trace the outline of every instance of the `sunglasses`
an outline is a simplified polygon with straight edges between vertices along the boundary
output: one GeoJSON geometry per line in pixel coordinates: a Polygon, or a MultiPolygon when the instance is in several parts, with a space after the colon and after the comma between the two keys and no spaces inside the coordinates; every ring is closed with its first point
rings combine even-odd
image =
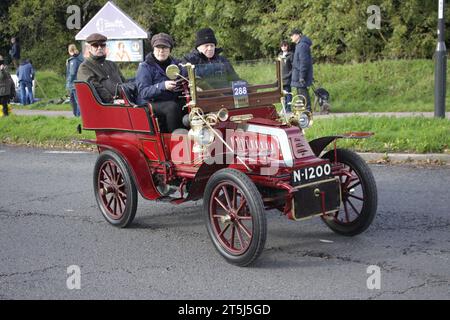
{"type": "Polygon", "coordinates": [[[104,48],[106,47],[106,43],[92,43],[91,46],[95,48],[102,47],[100,48],[104,48]]]}

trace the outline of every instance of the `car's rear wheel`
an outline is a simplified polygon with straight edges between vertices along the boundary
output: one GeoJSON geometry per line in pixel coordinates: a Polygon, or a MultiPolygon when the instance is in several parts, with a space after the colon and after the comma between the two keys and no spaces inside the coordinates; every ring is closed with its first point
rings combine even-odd
{"type": "Polygon", "coordinates": [[[135,216],[137,208],[137,191],[132,177],[126,164],[122,158],[112,151],[104,151],[99,156],[95,165],[93,182],[96,200],[104,218],[113,225],[119,227],[124,228],[130,225],[135,216]]]}
{"type": "Polygon", "coordinates": [[[253,262],[261,253],[265,245],[267,225],[263,202],[260,194],[254,183],[244,174],[239,171],[232,169],[222,169],[211,176],[206,186],[204,196],[204,208],[207,230],[217,251],[230,263],[240,266],[247,266],[253,262]]]}
{"type": "MultiPolygon", "coordinates": [[[[376,214],[377,208],[377,189],[374,177],[369,167],[359,155],[349,150],[343,149],[336,149],[337,162],[343,166],[336,175],[340,179],[342,198],[342,204],[340,210],[332,217],[324,217],[323,220],[331,230],[341,235],[352,236],[359,234],[366,230],[372,222],[376,214]]],[[[335,153],[332,149],[322,157],[327,158],[333,163],[335,160],[335,153]]]]}

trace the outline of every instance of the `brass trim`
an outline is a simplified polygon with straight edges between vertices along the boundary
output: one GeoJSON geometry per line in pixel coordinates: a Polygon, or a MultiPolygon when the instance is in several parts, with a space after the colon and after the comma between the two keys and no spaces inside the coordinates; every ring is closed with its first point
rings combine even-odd
{"type": "Polygon", "coordinates": [[[242,122],[247,121],[253,119],[253,114],[243,114],[241,115],[231,116],[230,119],[230,121],[239,123],[242,122]]]}
{"type": "Polygon", "coordinates": [[[308,186],[321,184],[333,181],[337,181],[339,183],[339,187],[340,187],[340,183],[339,178],[335,177],[325,180],[321,180],[313,182],[307,184],[294,187],[293,188],[294,190],[298,190],[308,186]]]}
{"type": "Polygon", "coordinates": [[[331,213],[333,213],[339,210],[330,210],[332,211],[325,212],[325,214],[322,213],[318,214],[310,215],[310,216],[298,219],[295,218],[295,215],[294,217],[294,221],[301,221],[310,220],[310,219],[322,216],[327,215],[331,213]]]}

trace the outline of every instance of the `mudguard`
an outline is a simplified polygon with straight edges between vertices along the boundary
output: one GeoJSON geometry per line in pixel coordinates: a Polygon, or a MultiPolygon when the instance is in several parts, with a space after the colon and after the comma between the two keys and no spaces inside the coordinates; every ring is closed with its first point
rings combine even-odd
{"type": "MultiPolygon", "coordinates": [[[[81,140],[85,143],[97,145],[100,153],[105,149],[113,151],[121,157],[127,165],[134,179],[136,186],[140,193],[145,199],[152,200],[160,198],[161,196],[154,186],[153,180],[145,156],[135,145],[128,143],[122,143],[125,141],[119,138],[111,139],[107,139],[112,133],[104,134],[97,132],[97,140],[81,140]]],[[[120,137],[127,134],[123,132],[120,132],[120,137]]]]}
{"type": "MultiPolygon", "coordinates": [[[[204,190],[209,179],[214,173],[221,169],[229,167],[235,165],[233,164],[227,163],[226,159],[233,159],[233,162],[236,163],[235,154],[229,153],[224,153],[219,156],[223,156],[222,161],[216,161],[209,163],[207,159],[203,162],[196,174],[193,180],[189,190],[189,197],[184,201],[193,200],[197,200],[203,197],[204,190]]],[[[217,157],[214,158],[217,160],[217,157]]]]}
{"type": "Polygon", "coordinates": [[[351,132],[340,135],[328,136],[327,136],[315,139],[309,142],[309,144],[314,153],[317,157],[319,157],[322,151],[332,142],[338,139],[344,138],[347,139],[359,139],[368,138],[374,135],[374,133],[372,132],[351,132]]]}

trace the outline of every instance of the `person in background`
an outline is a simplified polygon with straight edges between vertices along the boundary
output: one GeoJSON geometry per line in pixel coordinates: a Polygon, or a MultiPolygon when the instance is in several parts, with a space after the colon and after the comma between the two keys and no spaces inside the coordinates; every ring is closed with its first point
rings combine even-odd
{"type": "Polygon", "coordinates": [[[93,33],[85,39],[89,46],[89,57],[84,60],[81,64],[78,71],[77,78],[79,80],[88,82],[93,85],[101,99],[105,103],[113,103],[116,92],[117,85],[125,82],[125,79],[115,63],[106,59],[106,45],[107,37],[98,33],[93,33]]]}
{"type": "Polygon", "coordinates": [[[140,63],[136,76],[136,82],[138,89],[138,96],[137,103],[143,105],[149,102],[152,104],[153,111],[160,120],[161,132],[171,133],[178,128],[182,128],[182,107],[184,103],[179,97],[181,93],[177,91],[177,82],[168,78],[166,74],[166,68],[173,64],[177,65],[179,62],[170,55],[174,44],[172,37],[165,33],[160,33],[155,35],[151,39],[151,46],[153,51],[146,58],[144,62],[140,63]]]}
{"type": "Polygon", "coordinates": [[[19,63],[21,56],[21,50],[19,42],[17,38],[13,37],[12,39],[11,37],[11,43],[12,45],[10,50],[9,53],[15,69],[17,69],[19,65],[19,63]]]}
{"type": "Polygon", "coordinates": [[[285,102],[286,112],[291,112],[291,107],[290,103],[292,99],[291,88],[292,65],[293,61],[293,54],[291,50],[290,52],[290,47],[288,41],[283,40],[280,45],[281,51],[279,54],[279,58],[281,59],[281,63],[283,80],[283,90],[284,90],[290,93],[285,96],[285,102]]]}
{"type": "Polygon", "coordinates": [[[79,67],[83,61],[83,57],[78,50],[75,44],[70,44],[68,47],[68,52],[70,56],[66,62],[66,88],[69,92],[70,96],[70,100],[72,107],[73,113],[75,117],[80,117],[80,110],[78,104],[78,100],[76,95],[76,91],[74,85],[74,81],[77,80],[77,75],[79,67]]]}
{"type": "Polygon", "coordinates": [[[312,41],[307,37],[302,34],[301,30],[296,28],[291,31],[290,35],[291,39],[296,45],[293,61],[293,66],[291,84],[292,87],[296,87],[298,95],[303,95],[306,99],[306,109],[311,111],[311,101],[308,89],[312,84],[313,80],[313,66],[311,52],[312,41]]]}
{"type": "Polygon", "coordinates": [[[4,116],[8,116],[8,104],[11,99],[15,97],[15,85],[13,80],[9,72],[8,73],[8,68],[4,61],[3,56],[0,55],[0,103],[3,107],[2,111],[4,116]]]}
{"type": "Polygon", "coordinates": [[[31,60],[27,59],[23,59],[16,73],[18,79],[20,91],[20,100],[22,105],[25,105],[34,103],[33,90],[32,91],[34,76],[35,78],[35,72],[32,65],[31,60]]]}

